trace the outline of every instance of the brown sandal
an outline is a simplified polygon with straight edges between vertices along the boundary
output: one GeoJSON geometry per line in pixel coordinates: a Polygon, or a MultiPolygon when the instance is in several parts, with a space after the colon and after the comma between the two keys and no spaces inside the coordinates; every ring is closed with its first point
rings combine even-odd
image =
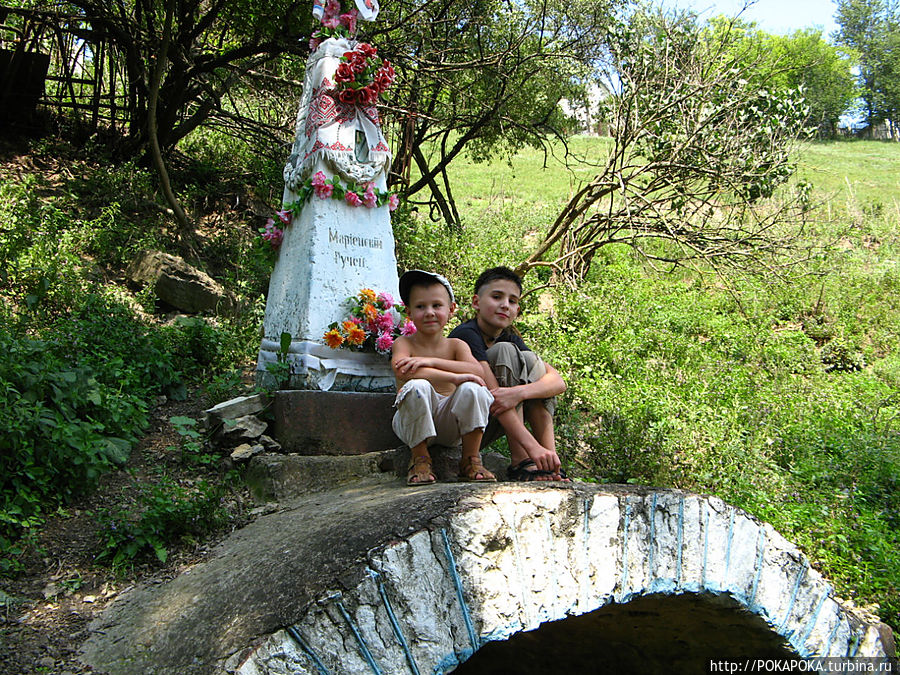
{"type": "Polygon", "coordinates": [[[413,455],[410,460],[408,467],[407,480],[407,485],[411,486],[431,484],[435,482],[436,478],[432,470],[432,462],[429,456],[422,455],[413,455]]]}
{"type": "Polygon", "coordinates": [[[484,467],[480,456],[472,456],[470,457],[465,457],[461,460],[459,468],[459,478],[466,481],[479,482],[496,482],[496,477],[484,467]]]}

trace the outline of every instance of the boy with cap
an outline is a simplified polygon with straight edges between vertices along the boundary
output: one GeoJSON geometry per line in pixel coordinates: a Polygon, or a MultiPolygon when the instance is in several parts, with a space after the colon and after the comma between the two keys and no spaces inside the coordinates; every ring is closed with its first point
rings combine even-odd
{"type": "Polygon", "coordinates": [[[395,433],[412,450],[407,477],[407,485],[435,483],[428,446],[462,444],[462,455],[459,470],[460,479],[474,481],[494,481],[496,477],[482,465],[480,450],[483,431],[488,422],[490,406],[493,399],[482,378],[482,369],[464,341],[444,337],[443,330],[456,308],[452,288],[444,276],[420,270],[413,270],[403,274],[399,281],[400,294],[416,332],[411,335],[398,337],[392,347],[392,364],[398,388],[392,425],[395,433]]]}
{"type": "Polygon", "coordinates": [[[510,327],[519,314],[519,302],[522,292],[521,278],[508,267],[495,267],[484,271],[476,281],[472,303],[477,317],[456,327],[449,335],[468,343],[474,357],[482,365],[482,376],[495,399],[491,407],[492,418],[483,435],[482,447],[506,433],[509,443],[511,464],[507,472],[510,479],[521,481],[566,479],[555,446],[553,415],[555,411],[555,397],[565,391],[566,384],[556,370],[533,353],[510,327]]]}

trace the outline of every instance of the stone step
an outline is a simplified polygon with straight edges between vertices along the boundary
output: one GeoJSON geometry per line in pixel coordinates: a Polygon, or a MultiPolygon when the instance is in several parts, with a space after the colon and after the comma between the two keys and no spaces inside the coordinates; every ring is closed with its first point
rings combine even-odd
{"type": "MultiPolygon", "coordinates": [[[[279,502],[314,491],[330,489],[367,477],[380,476],[386,481],[405,481],[410,452],[405,446],[393,449],[354,455],[312,455],[263,453],[253,457],[244,476],[255,499],[262,502],[279,502]]],[[[457,480],[460,449],[435,446],[431,450],[434,472],[438,480],[442,482],[457,480]]],[[[499,481],[504,479],[509,460],[498,453],[483,453],[483,461],[486,468],[496,475],[499,481]]]]}

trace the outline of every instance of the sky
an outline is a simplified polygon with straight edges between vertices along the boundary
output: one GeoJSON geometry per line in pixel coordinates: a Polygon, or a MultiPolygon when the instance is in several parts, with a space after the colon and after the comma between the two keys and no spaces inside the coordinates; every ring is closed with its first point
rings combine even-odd
{"type": "MultiPolygon", "coordinates": [[[[836,6],[833,0],[758,0],[741,15],[745,19],[756,22],[760,29],[769,33],[784,35],[805,28],[823,28],[826,40],[837,27],[834,21],[836,6]]],[[[661,0],[664,6],[695,10],[704,18],[710,18],[719,14],[735,15],[744,4],[741,0],[661,0]]]]}

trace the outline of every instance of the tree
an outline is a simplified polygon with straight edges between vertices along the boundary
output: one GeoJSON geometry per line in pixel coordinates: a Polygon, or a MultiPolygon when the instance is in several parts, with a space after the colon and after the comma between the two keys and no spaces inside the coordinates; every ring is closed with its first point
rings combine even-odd
{"type": "Polygon", "coordinates": [[[607,0],[553,0],[512,3],[502,0],[402,0],[384,4],[384,24],[375,24],[373,38],[398,69],[398,79],[384,116],[397,141],[391,184],[400,185],[408,197],[428,188],[433,198],[434,211],[450,224],[460,223],[446,169],[463,152],[483,161],[495,155],[509,156],[525,144],[545,148],[548,138],[561,138],[566,120],[558,105],[561,98],[576,99],[583,96],[610,6],[607,0]]]}
{"type": "Polygon", "coordinates": [[[900,9],[896,0],[838,0],[836,19],[839,26],[836,36],[843,44],[853,49],[858,57],[863,111],[867,124],[871,127],[882,121],[887,121],[895,126],[900,116],[900,49],[900,9]]]}
{"type": "Polygon", "coordinates": [[[734,46],[728,31],[704,32],[693,16],[640,9],[620,14],[605,36],[608,46],[605,70],[618,93],[608,101],[608,118],[613,129],[613,146],[603,169],[570,200],[519,271],[546,265],[573,281],[584,277],[597,250],[609,244],[628,244],[650,262],[676,266],[698,259],[716,267],[728,265],[777,271],[792,261],[782,255],[796,247],[799,231],[786,225],[803,219],[804,193],[784,203],[769,198],[792,175],[791,151],[802,131],[807,112],[799,92],[774,92],[765,89],[766,72],[734,46]]]}

